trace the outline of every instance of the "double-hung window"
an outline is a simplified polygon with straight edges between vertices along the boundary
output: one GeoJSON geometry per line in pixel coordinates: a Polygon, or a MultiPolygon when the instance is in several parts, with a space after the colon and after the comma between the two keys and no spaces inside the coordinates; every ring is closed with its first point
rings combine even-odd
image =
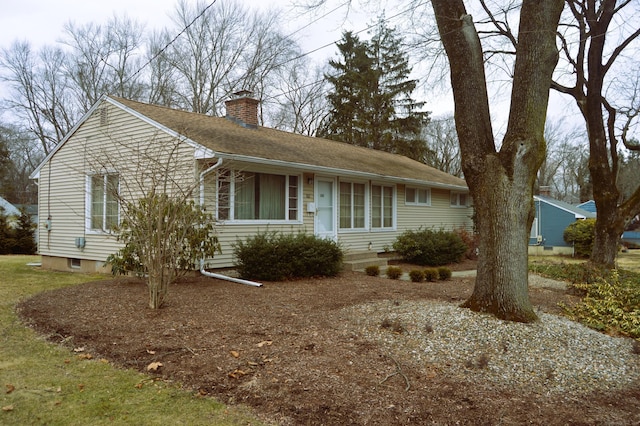
{"type": "Polygon", "coordinates": [[[371,208],[372,222],[372,228],[383,229],[390,229],[394,227],[394,190],[393,186],[390,186],[371,184],[371,200],[372,204],[371,208]]]}
{"type": "Polygon", "coordinates": [[[224,170],[218,173],[218,201],[217,216],[219,220],[245,221],[250,220],[283,220],[294,221],[299,219],[299,178],[295,175],[286,175],[252,172],[224,170]]]}
{"type": "Polygon", "coordinates": [[[90,197],[90,229],[97,231],[109,231],[114,229],[119,223],[119,203],[118,199],[119,183],[119,178],[117,174],[95,174],[90,176],[90,187],[89,191],[90,197]]]}
{"type": "Polygon", "coordinates": [[[366,187],[365,183],[344,182],[340,182],[340,229],[348,230],[349,229],[365,229],[366,193],[365,189],[366,187]]]}
{"type": "Polygon", "coordinates": [[[450,203],[451,207],[466,207],[469,205],[468,198],[468,194],[464,193],[455,192],[451,192],[450,199],[450,203]]]}
{"type": "Polygon", "coordinates": [[[426,188],[417,188],[407,187],[405,191],[405,203],[408,205],[412,205],[431,206],[431,193],[430,189],[426,188]]]}

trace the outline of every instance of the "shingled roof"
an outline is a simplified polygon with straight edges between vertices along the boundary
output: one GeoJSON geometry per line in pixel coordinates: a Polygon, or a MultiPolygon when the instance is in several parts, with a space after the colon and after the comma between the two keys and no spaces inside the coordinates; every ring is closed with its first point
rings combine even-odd
{"type": "Polygon", "coordinates": [[[420,181],[441,187],[466,189],[466,184],[464,180],[403,156],[351,145],[346,143],[301,135],[264,127],[246,128],[228,119],[183,111],[114,97],[110,97],[112,103],[126,107],[210,150],[221,157],[244,159],[260,159],[260,162],[287,163],[294,167],[308,167],[315,170],[340,171],[394,179],[402,181],[420,181]]]}

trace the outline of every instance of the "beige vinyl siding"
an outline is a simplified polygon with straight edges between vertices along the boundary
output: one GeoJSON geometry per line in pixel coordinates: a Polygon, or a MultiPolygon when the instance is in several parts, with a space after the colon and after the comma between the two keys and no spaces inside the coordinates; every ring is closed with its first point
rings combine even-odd
{"type": "Polygon", "coordinates": [[[470,229],[472,225],[471,220],[472,208],[456,208],[450,206],[450,191],[441,189],[431,188],[431,206],[411,205],[405,203],[404,187],[402,193],[398,198],[399,200],[399,225],[402,224],[402,231],[409,229],[416,229],[421,226],[426,228],[452,230],[456,228],[463,227],[470,229]]]}
{"type": "Polygon", "coordinates": [[[216,254],[214,258],[207,260],[207,265],[212,268],[225,268],[232,267],[234,263],[233,250],[233,244],[239,240],[243,241],[259,232],[270,232],[295,233],[303,230],[303,226],[294,224],[273,225],[227,224],[221,224],[216,227],[218,237],[222,250],[222,254],[216,254]]]}
{"type": "MultiPolygon", "coordinates": [[[[158,154],[163,146],[176,142],[173,138],[122,110],[109,106],[106,116],[108,123],[101,123],[101,108],[95,111],[50,159],[40,172],[39,185],[40,224],[39,231],[40,245],[39,250],[41,255],[104,261],[108,255],[118,250],[122,246],[112,234],[87,229],[88,202],[87,191],[87,177],[93,174],[114,173],[119,175],[121,194],[130,197],[137,197],[142,193],[140,176],[151,169],[151,161],[139,162],[138,158],[158,154]],[[75,240],[79,237],[85,238],[85,248],[77,248],[75,240]],[[49,215],[51,219],[51,233],[46,230],[44,224],[49,215]],[[49,192],[49,179],[52,185],[49,192]]],[[[195,184],[194,148],[181,141],[176,150],[175,163],[183,166],[176,169],[183,172],[173,176],[177,186],[190,187],[195,184]]]]}
{"type": "Polygon", "coordinates": [[[228,161],[224,161],[220,167],[205,177],[205,205],[207,210],[215,216],[216,210],[216,171],[225,170],[232,170],[236,172],[255,172],[285,175],[297,175],[299,188],[298,193],[298,215],[299,221],[276,222],[268,223],[258,221],[254,224],[246,222],[238,223],[231,221],[219,221],[216,227],[218,239],[221,245],[222,253],[217,255],[212,259],[207,259],[207,265],[212,268],[224,268],[233,266],[234,262],[233,251],[233,244],[239,240],[243,241],[259,232],[276,232],[289,233],[306,232],[313,233],[313,215],[306,214],[306,204],[313,199],[313,182],[309,184],[307,179],[313,179],[313,175],[285,168],[228,161]]]}
{"type": "MultiPolygon", "coordinates": [[[[382,252],[386,250],[392,250],[392,245],[396,238],[405,231],[422,227],[427,228],[451,230],[460,227],[471,229],[472,225],[471,220],[472,208],[450,208],[450,191],[431,188],[431,206],[425,206],[405,205],[405,185],[399,184],[396,187],[396,228],[392,230],[374,230],[370,228],[365,231],[339,231],[339,241],[347,251],[367,251],[371,242],[371,252],[382,252]]],[[[369,210],[372,208],[369,203],[369,210]]],[[[369,224],[371,220],[369,216],[369,224]]]]}

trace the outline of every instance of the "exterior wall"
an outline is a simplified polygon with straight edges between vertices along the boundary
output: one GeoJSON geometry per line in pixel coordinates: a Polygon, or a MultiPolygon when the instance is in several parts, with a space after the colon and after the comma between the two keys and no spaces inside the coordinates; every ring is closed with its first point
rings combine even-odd
{"type": "MultiPolygon", "coordinates": [[[[369,250],[376,253],[392,250],[392,244],[400,234],[408,230],[416,230],[420,228],[452,230],[458,228],[464,228],[471,231],[473,207],[459,208],[450,206],[450,190],[431,188],[431,206],[406,205],[405,198],[405,185],[399,184],[395,187],[396,197],[396,221],[394,230],[379,230],[369,229],[361,231],[339,231],[339,240],[347,251],[365,251],[369,250]]],[[[371,213],[371,206],[369,202],[369,216],[371,213]]]]}
{"type": "MultiPolygon", "coordinates": [[[[393,242],[404,231],[421,227],[450,230],[461,227],[468,230],[472,229],[472,207],[458,208],[450,206],[450,190],[431,189],[431,206],[406,205],[405,200],[405,185],[395,185],[395,227],[389,230],[376,230],[371,228],[371,201],[370,186],[372,182],[352,178],[338,177],[335,181],[335,191],[339,192],[339,181],[367,183],[368,224],[365,230],[340,230],[339,225],[339,194],[335,197],[338,201],[335,210],[335,221],[337,228],[337,240],[346,251],[369,251],[376,253],[391,250],[393,242]]],[[[227,167],[235,170],[254,171],[280,174],[299,175],[302,192],[300,216],[302,220],[285,223],[233,223],[233,221],[220,222],[218,226],[218,237],[222,247],[222,252],[206,262],[210,268],[224,268],[233,266],[233,243],[247,238],[258,232],[275,231],[286,233],[304,232],[314,233],[315,213],[307,211],[307,204],[315,202],[314,182],[319,178],[332,178],[309,171],[296,172],[286,168],[278,168],[236,163],[224,163],[221,168],[227,167]]],[[[215,172],[205,178],[206,209],[215,213],[215,172]]]]}
{"type": "Polygon", "coordinates": [[[566,255],[573,256],[574,252],[573,247],[561,246],[554,246],[532,245],[528,245],[528,254],[534,256],[545,256],[566,255]]]}
{"type": "Polygon", "coordinates": [[[537,224],[538,228],[538,235],[542,236],[542,242],[539,244],[536,238],[530,238],[529,244],[533,246],[539,246],[559,248],[560,247],[566,247],[572,250],[570,246],[563,240],[563,233],[567,226],[576,221],[574,214],[563,210],[546,203],[536,201],[535,203],[537,224]]]}
{"type": "Polygon", "coordinates": [[[79,265],[78,267],[72,263],[72,258],[60,257],[43,255],[41,259],[42,268],[59,271],[65,271],[85,273],[103,273],[107,274],[111,272],[111,268],[103,262],[94,260],[82,259],[75,258],[79,265]]]}
{"type": "Polygon", "coordinates": [[[622,243],[630,247],[635,247],[640,246],[640,231],[625,231],[622,236],[622,243]]]}
{"type": "MultiPolygon", "coordinates": [[[[66,269],[67,259],[81,259],[83,266],[89,260],[103,262],[109,254],[116,252],[121,246],[113,233],[92,231],[88,225],[88,205],[90,201],[88,194],[88,175],[105,172],[120,174],[120,194],[131,200],[142,193],[141,172],[148,178],[153,165],[151,156],[160,154],[162,145],[177,143],[180,147],[176,150],[175,163],[185,165],[181,176],[174,176],[179,184],[194,185],[194,149],[185,143],[178,141],[141,120],[106,103],[107,107],[106,114],[97,109],[49,160],[40,171],[39,184],[39,222],[38,226],[39,252],[43,257],[43,264],[50,263],[53,267],[66,269]],[[79,247],[76,243],[78,239],[83,239],[85,246],[79,247]]],[[[88,271],[102,270],[101,263],[94,267],[86,266],[88,271]]]]}
{"type": "MultiPolygon", "coordinates": [[[[277,232],[288,233],[305,232],[314,233],[314,215],[306,213],[306,204],[313,201],[314,188],[313,183],[313,174],[296,171],[285,168],[234,162],[223,162],[219,169],[230,169],[237,171],[257,172],[299,176],[299,194],[302,201],[299,205],[300,210],[298,214],[300,220],[275,223],[268,223],[264,221],[257,221],[253,223],[235,223],[231,221],[220,221],[217,225],[217,234],[223,253],[216,254],[214,258],[206,260],[209,268],[223,268],[232,267],[234,263],[233,252],[233,244],[239,240],[243,240],[260,232],[277,232]]],[[[205,177],[204,200],[207,211],[215,215],[216,209],[216,173],[212,172],[205,177]]]]}
{"type": "MultiPolygon", "coordinates": [[[[194,147],[173,138],[133,115],[105,103],[105,114],[100,107],[88,118],[40,170],[39,190],[40,221],[38,230],[43,266],[53,269],[89,272],[109,272],[104,266],[105,259],[122,247],[113,233],[89,230],[88,205],[90,201],[88,178],[93,173],[118,173],[120,181],[120,195],[131,201],[143,194],[145,186],[153,177],[154,164],[162,166],[171,171],[171,181],[177,184],[168,190],[175,192],[185,188],[195,189],[194,198],[204,203],[207,210],[215,215],[217,202],[216,169],[205,175],[203,188],[199,187],[199,173],[215,164],[218,159],[194,161],[194,147]],[[174,154],[172,161],[167,161],[170,152],[174,154]]],[[[450,206],[450,191],[432,188],[430,206],[406,205],[405,200],[405,185],[353,179],[344,177],[344,181],[357,181],[366,183],[368,212],[366,230],[339,230],[339,183],[342,177],[324,176],[335,179],[335,220],[338,240],[346,251],[366,251],[380,252],[390,249],[397,236],[406,230],[419,228],[452,229],[458,227],[471,228],[472,208],[456,208],[450,206]],[[371,183],[380,183],[393,186],[395,191],[394,224],[393,229],[377,230],[371,228],[371,183]]],[[[217,230],[223,253],[207,262],[210,268],[233,267],[233,243],[253,235],[257,232],[278,231],[286,233],[305,232],[313,233],[316,214],[307,206],[315,201],[315,182],[320,176],[312,171],[229,161],[224,160],[219,169],[293,175],[299,178],[298,203],[298,220],[245,222],[219,221],[217,230]]]]}

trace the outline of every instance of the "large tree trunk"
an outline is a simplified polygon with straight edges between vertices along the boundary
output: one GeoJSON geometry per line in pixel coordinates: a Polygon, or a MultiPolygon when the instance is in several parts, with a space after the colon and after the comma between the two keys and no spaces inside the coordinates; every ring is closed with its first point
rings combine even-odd
{"type": "Polygon", "coordinates": [[[530,303],[528,293],[528,242],[529,232],[533,218],[532,185],[521,177],[517,179],[509,179],[498,160],[487,160],[487,170],[475,186],[474,196],[476,215],[476,225],[479,235],[479,254],[477,275],[473,294],[462,306],[476,311],[489,312],[502,319],[524,322],[530,322],[537,318],[530,303]]]}
{"type": "Polygon", "coordinates": [[[544,129],[551,77],[558,55],[555,43],[555,34],[564,0],[524,1],[521,10],[519,34],[508,128],[500,150],[496,150],[491,124],[484,69],[482,47],[471,17],[467,14],[462,0],[432,0],[439,31],[451,66],[451,79],[455,104],[455,116],[462,157],[462,167],[473,198],[480,241],[479,250],[478,272],[472,297],[462,305],[478,311],[489,312],[503,319],[526,322],[536,319],[528,294],[528,270],[527,241],[533,217],[532,193],[536,174],[545,156],[544,129]]]}

